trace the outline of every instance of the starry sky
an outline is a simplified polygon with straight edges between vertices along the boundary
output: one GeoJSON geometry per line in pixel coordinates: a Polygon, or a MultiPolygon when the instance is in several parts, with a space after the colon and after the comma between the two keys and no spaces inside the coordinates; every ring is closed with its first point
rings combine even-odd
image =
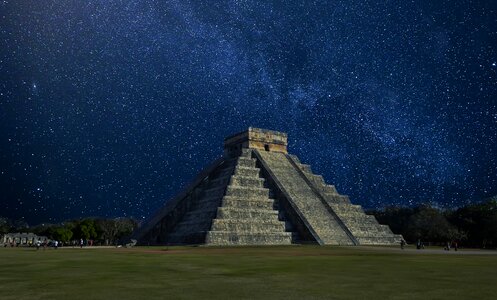
{"type": "Polygon", "coordinates": [[[452,0],[448,1],[358,1],[265,1],[53,0],[0,0],[0,215],[15,219],[22,218],[32,224],[89,216],[115,217],[120,216],[147,217],[191,181],[200,170],[222,154],[223,138],[251,126],[283,131],[289,133],[289,150],[354,202],[367,208],[428,203],[441,207],[456,207],[497,194],[497,12],[495,1],[452,0]]]}

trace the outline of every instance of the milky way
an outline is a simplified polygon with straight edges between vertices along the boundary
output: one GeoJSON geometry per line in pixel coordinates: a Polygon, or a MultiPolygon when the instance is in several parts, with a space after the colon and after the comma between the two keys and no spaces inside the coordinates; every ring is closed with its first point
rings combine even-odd
{"type": "Polygon", "coordinates": [[[0,189],[1,215],[13,218],[25,218],[29,223],[58,221],[83,216],[133,216],[140,219],[149,215],[183,187],[208,163],[221,155],[223,138],[251,126],[289,132],[289,149],[355,203],[371,208],[389,205],[414,205],[427,202],[443,207],[454,207],[497,194],[497,11],[490,1],[301,1],[115,1],[13,0],[0,2],[0,189]]]}

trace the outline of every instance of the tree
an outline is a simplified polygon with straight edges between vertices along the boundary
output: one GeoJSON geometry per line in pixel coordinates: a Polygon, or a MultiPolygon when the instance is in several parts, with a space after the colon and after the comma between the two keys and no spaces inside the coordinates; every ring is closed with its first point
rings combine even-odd
{"type": "Polygon", "coordinates": [[[410,242],[415,242],[419,239],[427,241],[441,243],[455,239],[459,240],[464,237],[464,233],[459,230],[449,222],[444,214],[440,210],[427,205],[422,205],[415,208],[399,207],[392,206],[380,211],[374,211],[373,213],[377,219],[382,224],[387,224],[395,234],[402,234],[405,239],[410,242]]]}
{"type": "Polygon", "coordinates": [[[0,217],[0,234],[4,234],[9,233],[10,230],[12,226],[11,222],[8,218],[2,217],[0,217]]]}
{"type": "Polygon", "coordinates": [[[114,219],[105,219],[97,220],[97,225],[101,233],[101,237],[106,245],[113,244],[119,239],[123,238],[125,236],[130,234],[136,228],[137,224],[134,220],[127,218],[118,218],[114,219]]]}
{"type": "Polygon", "coordinates": [[[406,234],[407,238],[412,241],[419,239],[442,243],[448,241],[459,238],[460,236],[459,232],[456,227],[453,226],[441,212],[441,211],[428,205],[423,205],[415,209],[415,213],[409,218],[409,223],[406,234]]]}
{"type": "Polygon", "coordinates": [[[468,245],[473,246],[486,248],[490,246],[497,247],[497,200],[493,199],[488,199],[490,200],[481,203],[473,204],[458,209],[449,215],[449,219],[459,228],[459,230],[467,232],[468,245]]]}
{"type": "Polygon", "coordinates": [[[94,239],[98,237],[95,225],[95,221],[92,219],[84,219],[82,220],[76,223],[76,224],[74,228],[74,236],[77,238],[81,238],[86,240],[90,239],[94,239]]]}
{"type": "Polygon", "coordinates": [[[51,235],[52,237],[53,238],[60,241],[66,242],[66,243],[70,241],[73,235],[73,233],[71,229],[67,227],[61,226],[59,227],[55,227],[51,235]]]}

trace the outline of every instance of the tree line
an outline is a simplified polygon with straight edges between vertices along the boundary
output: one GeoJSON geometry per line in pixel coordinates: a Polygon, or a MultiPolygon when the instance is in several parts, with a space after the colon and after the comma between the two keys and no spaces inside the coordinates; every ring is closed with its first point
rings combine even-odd
{"type": "MultiPolygon", "coordinates": [[[[410,243],[416,243],[419,239],[426,243],[445,245],[449,241],[457,241],[461,246],[481,248],[497,248],[497,199],[495,197],[483,202],[471,204],[455,209],[445,210],[434,207],[428,204],[420,205],[416,207],[406,207],[392,206],[379,210],[368,211],[368,214],[373,214],[381,224],[388,225],[395,234],[402,234],[405,240],[410,243]]],[[[0,217],[0,234],[11,232],[30,232],[67,243],[73,240],[94,240],[95,244],[106,245],[113,245],[131,234],[138,224],[134,219],[128,218],[103,219],[99,218],[88,218],[66,221],[59,224],[42,224],[30,227],[24,220],[13,221],[6,218],[0,217]]]]}
{"type": "Polygon", "coordinates": [[[40,236],[45,236],[53,240],[57,240],[66,243],[70,243],[71,241],[83,239],[84,241],[93,240],[95,245],[112,245],[116,244],[122,239],[131,235],[131,234],[138,224],[133,218],[117,218],[113,219],[91,218],[87,218],[67,221],[57,224],[42,224],[34,226],[29,226],[25,221],[21,220],[13,221],[7,218],[0,217],[0,234],[12,232],[31,232],[40,236]]]}
{"type": "Polygon", "coordinates": [[[391,206],[381,210],[375,210],[367,212],[373,214],[381,224],[389,225],[392,231],[397,234],[402,234],[405,240],[410,243],[414,243],[421,239],[424,243],[444,244],[450,241],[456,241],[461,245],[468,247],[485,248],[493,248],[497,247],[497,200],[495,197],[486,201],[480,203],[470,204],[456,209],[444,210],[426,204],[415,207],[405,207],[391,206]]]}

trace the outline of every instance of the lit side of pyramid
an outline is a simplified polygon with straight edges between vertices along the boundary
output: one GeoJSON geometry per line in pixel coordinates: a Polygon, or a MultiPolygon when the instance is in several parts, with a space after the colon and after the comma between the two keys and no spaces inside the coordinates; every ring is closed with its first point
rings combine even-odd
{"type": "Polygon", "coordinates": [[[321,176],[312,174],[310,166],[301,164],[297,156],[287,154],[287,137],[285,133],[250,127],[248,130],[226,138],[224,142],[224,155],[200,173],[194,181],[181,193],[169,201],[150,219],[133,234],[139,244],[150,245],[181,245],[196,244],[219,245],[280,245],[296,243],[317,243],[323,245],[379,245],[399,243],[402,237],[392,233],[388,226],[379,224],[374,216],[366,215],[360,206],[351,204],[347,196],[339,195],[334,186],[326,184],[321,176]]]}

